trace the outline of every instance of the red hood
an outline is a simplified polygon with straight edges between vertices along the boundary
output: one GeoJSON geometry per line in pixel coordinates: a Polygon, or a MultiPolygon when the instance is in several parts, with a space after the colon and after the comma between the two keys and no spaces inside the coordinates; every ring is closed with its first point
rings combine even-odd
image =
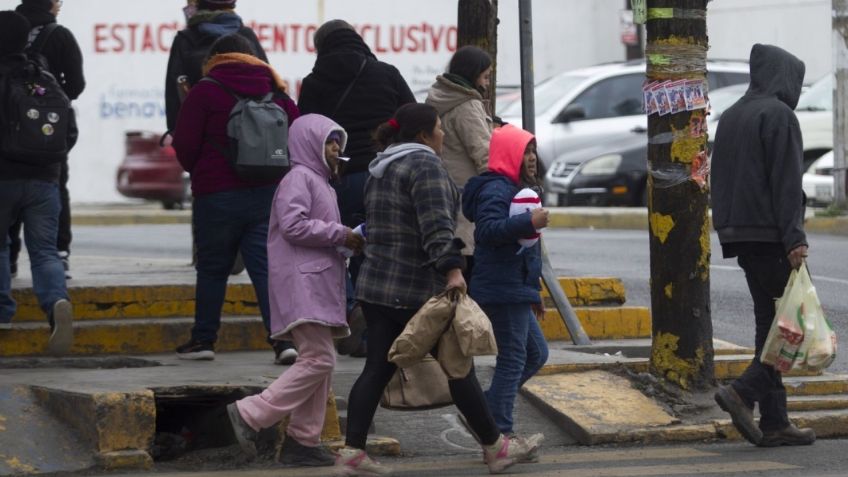
{"type": "Polygon", "coordinates": [[[267,67],[259,65],[252,65],[244,63],[225,63],[214,67],[208,75],[232,89],[241,95],[252,97],[256,97],[264,95],[271,92],[271,84],[272,80],[271,75],[267,67]]]}
{"type": "Polygon", "coordinates": [[[490,143],[489,160],[488,170],[505,176],[518,186],[520,175],[524,153],[528,144],[535,139],[534,135],[524,130],[511,125],[506,125],[493,131],[490,143]]]}

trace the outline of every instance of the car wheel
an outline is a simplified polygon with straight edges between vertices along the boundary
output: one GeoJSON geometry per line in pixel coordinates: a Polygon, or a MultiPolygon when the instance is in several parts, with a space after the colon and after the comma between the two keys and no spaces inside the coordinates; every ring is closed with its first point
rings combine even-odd
{"type": "Polygon", "coordinates": [[[177,201],[164,201],[163,200],[162,205],[165,210],[172,210],[181,209],[181,203],[177,201]]]}

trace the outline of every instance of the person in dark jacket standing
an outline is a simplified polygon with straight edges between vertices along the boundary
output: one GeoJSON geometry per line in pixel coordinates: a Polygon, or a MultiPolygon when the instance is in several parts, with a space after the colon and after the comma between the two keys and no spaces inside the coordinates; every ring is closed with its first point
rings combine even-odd
{"type": "MultiPolygon", "coordinates": [[[[27,18],[31,25],[27,46],[27,53],[38,54],[47,62],[48,69],[58,81],[65,93],[71,101],[76,100],[84,90],[86,85],[83,70],[83,56],[76,40],[71,31],[56,22],[63,4],[63,0],[23,0],[15,11],[27,18]]],[[[59,181],[61,206],[57,239],[57,249],[65,270],[66,278],[70,278],[69,271],[70,244],[72,240],[70,203],[68,185],[69,175],[68,160],[62,162],[59,181]]],[[[17,249],[12,250],[12,268],[17,269],[17,253],[20,249],[19,239],[17,249]]]]}
{"type": "Polygon", "coordinates": [[[747,440],[758,446],[803,445],[814,443],[816,433],[810,428],[799,429],[790,423],[787,414],[787,399],[780,372],[761,362],[759,358],[775,315],[774,300],[782,295],[792,269],[804,267],[808,246],[803,228],[805,199],[802,189],[803,151],[800,127],[794,111],[800,95],[805,71],[804,63],[793,55],[775,46],[755,44],[750,53],[750,87],[743,97],[723,113],[716,137],[712,161],[712,219],[720,241],[724,258],[736,257],[745,274],[754,303],[755,325],[755,356],[743,375],[729,385],[720,387],[715,397],[720,407],[731,415],[734,425],[747,440]],[[759,404],[761,418],[758,428],[753,417],[754,403],[759,404]]]}
{"type": "MultiPolygon", "coordinates": [[[[16,311],[16,304],[11,295],[9,252],[6,238],[13,223],[20,219],[25,225],[25,240],[30,258],[34,291],[41,309],[46,313],[51,329],[47,350],[54,354],[68,354],[73,342],[73,310],[68,296],[64,271],[56,249],[56,238],[60,213],[59,182],[61,162],[40,163],[26,162],[9,157],[0,156],[0,253],[0,330],[10,329],[12,319],[16,311]]],[[[26,18],[12,11],[1,11],[0,16],[0,78],[7,72],[14,72],[27,64],[27,57],[23,54],[30,26],[26,18]]],[[[71,119],[68,141],[73,142],[76,132],[75,122],[71,119]]]]}
{"type": "MultiPolygon", "coordinates": [[[[415,102],[414,95],[396,67],[378,60],[361,37],[350,24],[342,20],[332,20],[322,24],[313,37],[318,56],[311,73],[304,78],[298,100],[298,105],[303,114],[316,113],[329,117],[342,126],[350,136],[344,153],[351,160],[343,165],[336,187],[342,223],[353,228],[365,221],[364,191],[369,165],[377,153],[371,136],[379,125],[389,119],[401,105],[415,102]]],[[[350,303],[351,319],[351,336],[339,342],[339,353],[363,357],[367,351],[361,339],[364,327],[361,311],[350,303]]],[[[353,257],[350,262],[351,286],[355,286],[362,257],[353,257]]]]}
{"type": "Polygon", "coordinates": [[[249,41],[258,58],[267,63],[268,59],[254,32],[243,24],[241,17],[235,13],[236,0],[198,0],[196,12],[187,19],[188,26],[177,34],[171,47],[165,82],[165,96],[167,129],[172,132],[175,128],[182,101],[177,80],[184,75],[187,82],[185,87],[189,88],[197,83],[202,77],[202,67],[212,44],[219,38],[227,34],[238,33],[249,41]]]}
{"type": "MultiPolygon", "coordinates": [[[[241,252],[255,290],[265,327],[270,331],[267,249],[266,245],[272,201],[280,177],[272,177],[260,182],[249,182],[240,178],[222,152],[228,149],[227,123],[236,99],[219,85],[209,81],[200,81],[190,91],[180,112],[174,135],[174,146],[179,162],[191,175],[191,186],[194,197],[193,218],[197,249],[197,276],[195,321],[190,340],[176,349],[180,359],[213,359],[228,277],[237,253],[241,252]]],[[[282,81],[269,65],[257,58],[249,41],[237,33],[223,36],[213,44],[203,72],[237,94],[249,97],[261,97],[282,87],[282,81]]],[[[300,116],[294,101],[283,95],[277,95],[275,101],[286,113],[290,124],[300,116]]],[[[281,351],[297,354],[289,345],[280,349],[274,341],[278,361],[281,351]]]]}

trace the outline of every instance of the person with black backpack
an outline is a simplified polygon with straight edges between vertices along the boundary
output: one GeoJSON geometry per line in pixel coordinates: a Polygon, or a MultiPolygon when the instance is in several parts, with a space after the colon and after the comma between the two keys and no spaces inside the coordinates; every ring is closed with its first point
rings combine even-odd
{"type": "MultiPolygon", "coordinates": [[[[300,115],[297,106],[282,90],[283,82],[270,66],[258,58],[249,40],[236,33],[221,37],[212,46],[203,70],[205,75],[188,93],[177,120],[173,143],[179,162],[191,175],[192,192],[194,196],[193,215],[197,252],[196,313],[191,338],[176,350],[180,359],[213,359],[227,282],[236,255],[240,250],[255,290],[265,327],[270,330],[267,250],[266,245],[272,203],[275,191],[288,163],[288,126],[300,115]]],[[[294,349],[282,342],[272,341],[278,363],[289,364],[298,356],[294,349]]]]}
{"type": "MultiPolygon", "coordinates": [[[[46,67],[59,83],[67,97],[72,101],[76,100],[84,90],[86,85],[83,70],[83,55],[73,33],[65,27],[57,23],[57,17],[63,4],[63,0],[22,0],[21,4],[16,8],[16,12],[27,18],[31,27],[26,48],[27,55],[36,60],[45,62],[46,67]]],[[[66,278],[70,278],[70,248],[72,240],[70,202],[68,184],[69,176],[68,161],[61,161],[60,181],[60,196],[62,207],[59,219],[59,226],[57,238],[57,249],[65,269],[66,278]]],[[[17,269],[17,256],[20,241],[13,238],[13,247],[18,244],[17,248],[12,250],[13,268],[17,269]]]]}
{"type": "Polygon", "coordinates": [[[67,159],[67,152],[74,144],[77,132],[70,101],[57,81],[41,62],[32,60],[24,54],[30,25],[25,17],[13,11],[1,11],[0,16],[0,238],[0,308],[0,329],[9,329],[17,306],[11,295],[9,248],[6,238],[13,223],[21,218],[25,228],[25,240],[30,259],[34,290],[40,306],[47,316],[51,331],[46,350],[57,355],[68,354],[73,343],[73,310],[68,296],[63,266],[56,249],[56,240],[60,210],[59,178],[61,166],[67,159]]]}

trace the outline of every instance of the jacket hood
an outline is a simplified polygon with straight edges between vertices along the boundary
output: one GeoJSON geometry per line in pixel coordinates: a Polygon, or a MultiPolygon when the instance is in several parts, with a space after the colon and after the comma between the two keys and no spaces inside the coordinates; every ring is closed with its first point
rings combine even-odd
{"type": "Polygon", "coordinates": [[[423,151],[435,155],[435,151],[428,146],[418,143],[400,143],[389,146],[382,152],[378,153],[376,157],[369,165],[369,173],[377,179],[382,178],[389,165],[396,160],[416,151],[423,151]]]}
{"type": "Polygon", "coordinates": [[[528,144],[535,139],[534,135],[524,130],[511,125],[506,125],[493,131],[490,143],[489,171],[505,176],[511,180],[515,185],[519,185],[524,152],[528,144]]]}
{"type": "Polygon", "coordinates": [[[30,23],[31,28],[57,22],[56,17],[50,11],[52,7],[50,0],[45,1],[47,2],[36,2],[32,1],[23,3],[17,6],[15,10],[18,13],[27,18],[30,23]]]}
{"type": "Polygon", "coordinates": [[[271,92],[272,78],[270,71],[267,67],[259,65],[253,65],[245,63],[224,63],[214,67],[209,72],[209,76],[219,81],[239,94],[244,96],[255,97],[263,96],[271,92]]]}
{"type": "Polygon", "coordinates": [[[796,107],[801,93],[805,71],[805,64],[799,59],[790,53],[778,47],[771,45],[755,44],[752,48],[750,56],[750,75],[751,79],[750,86],[746,95],[762,95],[775,96],[781,101],[793,109],[796,107]]]}
{"type": "Polygon", "coordinates": [[[367,59],[376,60],[375,56],[359,34],[352,30],[344,29],[333,32],[325,39],[314,65],[312,72],[323,80],[337,84],[349,84],[359,71],[363,61],[367,59]]]}
{"type": "Polygon", "coordinates": [[[476,203],[478,194],[487,184],[497,182],[502,182],[505,187],[516,187],[516,185],[508,178],[498,173],[491,172],[487,172],[477,176],[473,177],[467,182],[462,191],[462,213],[470,222],[475,222],[477,218],[475,212],[477,210],[476,203]]]}
{"type": "Polygon", "coordinates": [[[434,107],[440,116],[445,114],[462,104],[473,99],[482,100],[483,99],[479,92],[473,89],[464,87],[448,79],[444,75],[439,75],[429,91],[425,103],[434,107]]]}
{"type": "Polygon", "coordinates": [[[327,117],[317,114],[306,114],[293,121],[289,130],[289,150],[292,164],[304,166],[316,173],[328,179],[332,176],[324,154],[324,144],[332,132],[339,132],[342,138],[340,146],[342,152],[347,145],[347,134],[342,127],[327,117]]]}
{"type": "Polygon", "coordinates": [[[238,33],[241,29],[243,25],[241,17],[235,13],[230,11],[215,11],[213,12],[199,12],[190,20],[190,24],[202,35],[218,38],[228,34],[238,33]]]}

